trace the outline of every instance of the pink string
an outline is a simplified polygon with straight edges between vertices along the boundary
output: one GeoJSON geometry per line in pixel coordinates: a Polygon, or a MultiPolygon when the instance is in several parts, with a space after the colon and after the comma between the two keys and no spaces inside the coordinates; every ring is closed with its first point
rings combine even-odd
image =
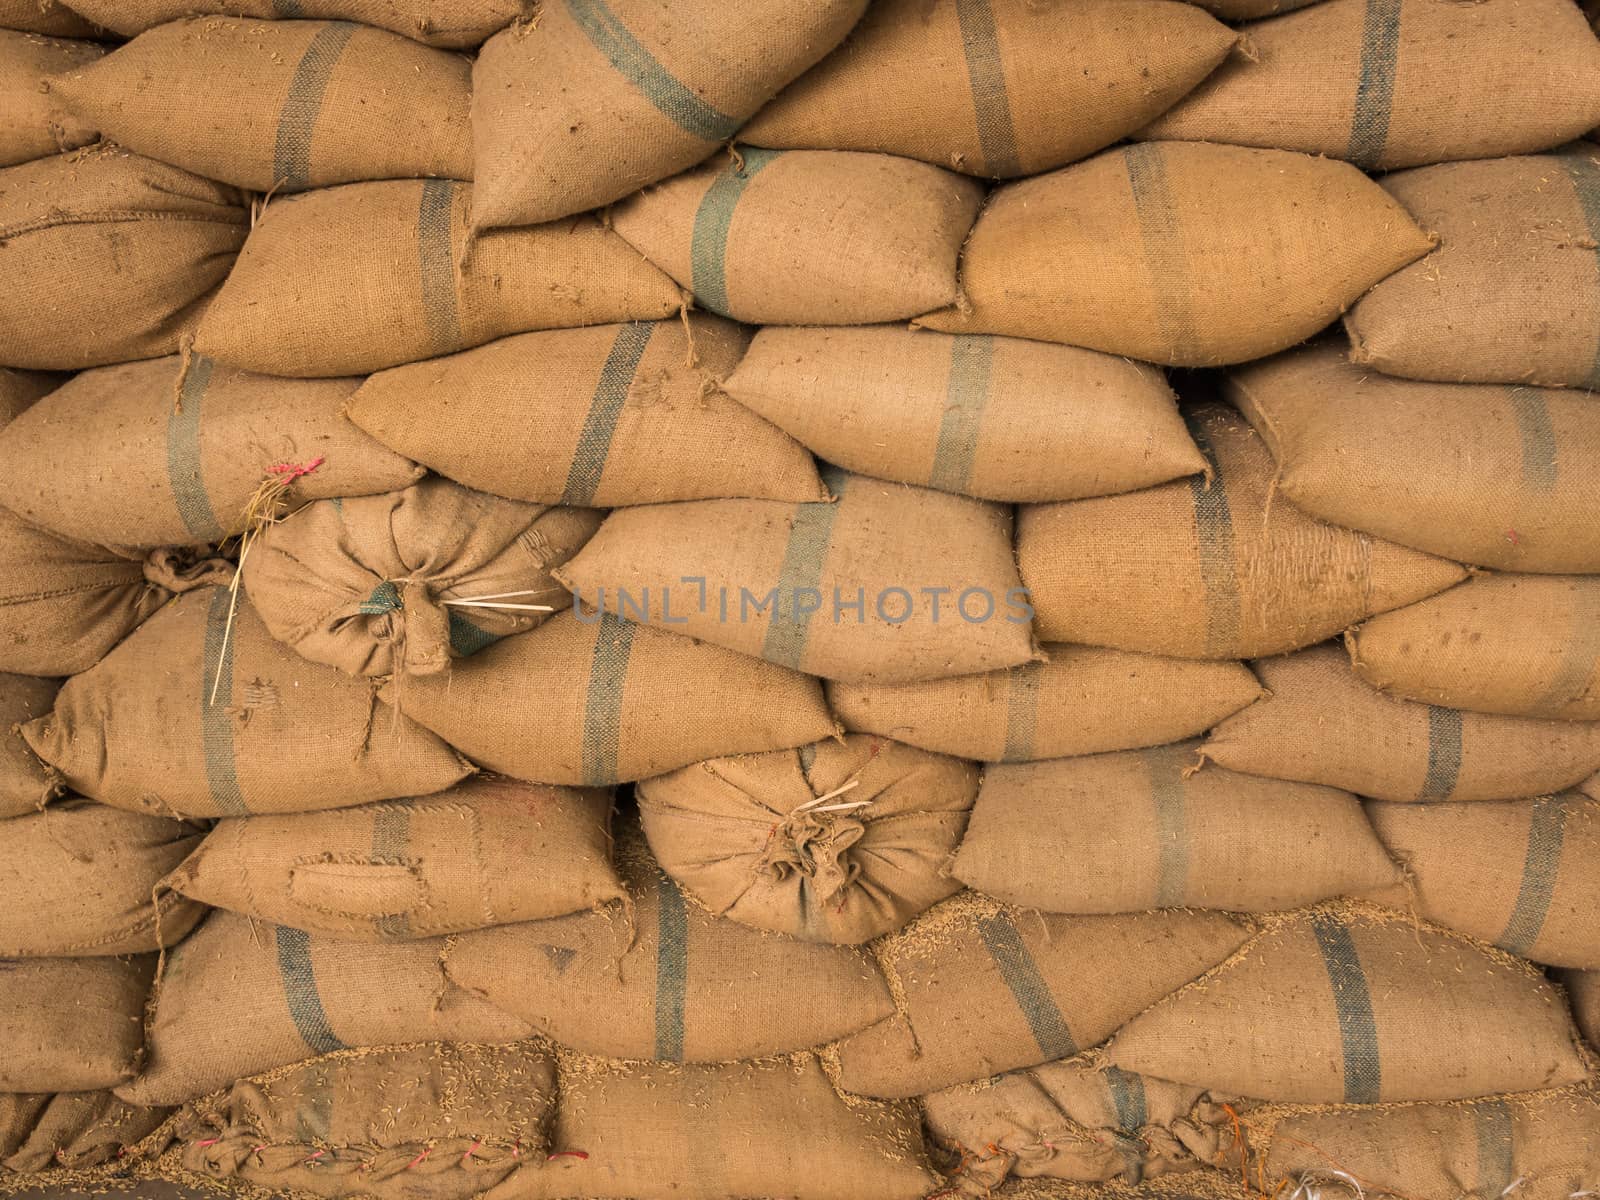
{"type": "Polygon", "coordinates": [[[308,475],[318,469],[326,460],[325,456],[319,456],[304,465],[286,462],[275,464],[267,468],[267,474],[283,476],[289,481],[308,475]]]}

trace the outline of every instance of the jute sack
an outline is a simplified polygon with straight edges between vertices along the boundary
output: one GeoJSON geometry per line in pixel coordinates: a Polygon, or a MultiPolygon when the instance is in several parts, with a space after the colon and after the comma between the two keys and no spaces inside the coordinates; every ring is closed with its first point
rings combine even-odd
{"type": "Polygon", "coordinates": [[[1564,986],[1576,1024],[1591,1048],[1600,1048],[1600,971],[1572,971],[1557,972],[1556,976],[1564,986]]]}
{"type": "MultiPolygon", "coordinates": [[[[1223,21],[1234,22],[1250,21],[1301,8],[1318,0],[1205,0],[1197,5],[1209,11],[1223,21]]],[[[92,0],[103,4],[106,0],[92,0]]]]}
{"type": "Polygon", "coordinates": [[[495,645],[443,675],[407,677],[402,688],[391,682],[382,692],[415,721],[439,734],[481,766],[519,778],[572,786],[607,786],[660,774],[707,758],[800,746],[837,731],[817,680],[728,650],[604,615],[563,613],[531,633],[495,645]]]}
{"type": "Polygon", "coordinates": [[[731,8],[708,0],[670,5],[640,0],[568,0],[542,8],[535,23],[507,30],[486,42],[474,67],[472,117],[474,158],[480,181],[472,215],[475,228],[538,223],[602,206],[695,165],[728,140],[759,107],[838,44],[866,9],[866,0],[750,0],[731,8]]]}
{"type": "Polygon", "coordinates": [[[1600,968],[1600,927],[1594,917],[1600,902],[1600,883],[1591,867],[1600,857],[1600,801],[1575,791],[1529,800],[1495,803],[1407,805],[1372,802],[1366,808],[1384,844],[1407,867],[1420,915],[1540,963],[1577,968],[1600,968]]]}
{"type": "Polygon", "coordinates": [[[203,829],[192,824],[126,812],[84,801],[73,801],[7,822],[0,850],[0,958],[108,956],[154,951],[182,940],[204,914],[203,907],[171,892],[152,898],[157,884],[202,843],[203,829]]]}
{"type": "Polygon", "coordinates": [[[963,883],[1010,903],[1054,912],[1109,913],[1180,907],[1268,912],[1397,884],[1401,877],[1354,796],[1331,788],[1271,780],[1210,766],[1196,772],[1198,741],[1150,749],[987,768],[967,834],[951,870],[963,883]]]}
{"type": "Polygon", "coordinates": [[[55,791],[55,783],[50,779],[44,763],[35,755],[22,736],[20,726],[51,712],[60,685],[58,680],[0,673],[0,819],[18,817],[41,808],[55,791]]]}
{"type": "Polygon", "coordinates": [[[908,1097],[1073,1055],[1100,1042],[1136,1014],[1228,957],[1245,941],[1250,930],[1223,914],[1175,911],[1113,916],[1061,916],[1020,912],[968,891],[943,903],[874,947],[896,997],[897,1013],[839,1044],[840,1082],[845,1089],[870,1096],[908,1097]]]}
{"type": "Polygon", "coordinates": [[[760,330],[726,387],[731,396],[797,438],[827,462],[875,477],[993,500],[1019,502],[1071,499],[1138,489],[1207,470],[1205,461],[1188,436],[1160,370],[1082,349],[1016,339],[942,334],[886,326],[866,328],[771,328],[760,330]]]}
{"type": "Polygon", "coordinates": [[[1262,687],[1244,664],[1168,658],[1090,647],[1049,644],[1041,647],[1048,660],[1003,670],[907,684],[827,684],[828,702],[846,729],[891,737],[922,748],[986,762],[1019,762],[1161,745],[1200,734],[1262,696],[1262,687]]]}
{"type": "Polygon", "coordinates": [[[7,1049],[0,1061],[0,1092],[72,1092],[111,1088],[135,1077],[145,1044],[143,1016],[156,965],[155,954],[132,957],[60,958],[0,960],[0,1041],[7,1049]]]}
{"type": "Polygon", "coordinates": [[[1341,649],[1329,644],[1289,656],[1259,660],[1255,665],[1269,695],[1220,724],[1203,747],[1204,757],[1233,770],[1336,787],[1375,799],[1397,802],[1481,801],[1531,797],[1574,786],[1600,768],[1600,722],[1551,721],[1467,712],[1388,697],[1356,677],[1341,649]]]}
{"type": "Polygon", "coordinates": [[[1365,170],[1386,170],[1460,159],[1489,159],[1554,147],[1600,124],[1600,47],[1579,10],[1567,0],[1489,0],[1469,5],[1440,4],[1430,0],[1326,0],[1294,14],[1243,30],[1254,54],[1237,56],[1140,133],[1141,137],[1216,142],[1287,149],[1346,159],[1365,170]]]}
{"type": "Polygon", "coordinates": [[[594,534],[603,515],[595,509],[535,505],[473,491],[445,479],[430,477],[404,490],[376,496],[319,501],[266,528],[242,566],[243,579],[258,614],[271,633],[309,659],[359,676],[434,675],[504,637],[528,631],[573,602],[552,573],[594,534]]]}
{"type": "Polygon", "coordinates": [[[1305,1104],[1461,1099],[1573,1083],[1589,1073],[1576,1047],[1576,1032],[1557,991],[1533,965],[1386,910],[1347,905],[1288,914],[1276,920],[1219,969],[1134,1018],[1111,1043],[1106,1053],[1117,1067],[1228,1093],[1305,1104]]]}
{"type": "MultiPolygon", "coordinates": [[[[0,28],[63,38],[89,38],[104,36],[105,30],[67,7],[58,0],[0,0],[0,28]]],[[[109,8],[114,3],[120,5],[123,0],[101,0],[109,8]]],[[[95,0],[90,0],[91,7],[95,0]]]]}
{"type": "Polygon", "coordinates": [[[1232,373],[1225,385],[1227,394],[1261,435],[1276,462],[1275,483],[1282,499],[1316,517],[1464,562],[1519,572],[1600,572],[1600,529],[1590,516],[1600,509],[1600,407],[1582,393],[1533,388],[1424,383],[1393,379],[1346,360],[1339,343],[1325,342],[1232,373]]]}
{"type": "Polygon", "coordinates": [[[812,1053],[748,1062],[687,1066],[609,1061],[562,1053],[559,1068],[560,1099],[553,1128],[549,1162],[519,1171],[489,1194],[488,1200],[605,1200],[668,1195],[685,1200],[723,1200],[731,1196],[780,1196],[797,1200],[919,1200],[938,1186],[939,1178],[929,1166],[915,1106],[868,1101],[841,1093],[812,1053]]]}
{"type": "Polygon", "coordinates": [[[528,1026],[448,983],[440,966],[443,938],[378,946],[330,939],[218,910],[168,956],[148,1024],[149,1059],[143,1072],[116,1093],[133,1104],[181,1104],[253,1075],[336,1050],[427,1041],[512,1042],[529,1036],[528,1026]]]}
{"type": "Polygon", "coordinates": [[[949,304],[956,298],[957,257],[983,199],[980,183],[911,159],[840,151],[773,151],[742,146],[631,197],[612,210],[612,224],[624,238],[692,294],[699,307],[749,323],[800,325],[863,324],[901,320],[949,304]]]}
{"type": "Polygon", "coordinates": [[[978,789],[979,773],[973,764],[871,736],[855,734],[790,750],[706,761],[639,783],[637,793],[644,832],[662,869],[713,912],[741,923],[810,941],[858,944],[901,927],[923,910],[962,888],[945,870],[962,837],[978,789]]]}
{"type": "Polygon", "coordinates": [[[6,365],[28,368],[72,369],[173,353],[195,323],[209,293],[226,276],[246,236],[249,215],[242,196],[233,189],[111,146],[99,146],[0,169],[0,239],[6,244],[7,285],[0,293],[0,326],[6,329],[6,365]]]}
{"type": "Polygon", "coordinates": [[[1415,700],[1484,712],[1572,720],[1600,720],[1600,579],[1578,576],[1482,575],[1429,600],[1373,618],[1346,637],[1356,674],[1380,690],[1415,700]]]}
{"type": "Polygon", "coordinates": [[[1015,666],[1035,659],[1029,607],[1020,586],[1011,544],[1011,512],[999,505],[827,469],[822,477],[838,501],[794,504],[757,500],[714,500],[629,508],[614,511],[583,550],[554,574],[585,603],[817,676],[855,683],[899,683],[1015,666]]]}
{"type": "Polygon", "coordinates": [[[36,401],[67,380],[70,376],[49,372],[18,370],[0,366],[0,428],[3,428],[24,412],[36,401]]]}
{"type": "MultiPolygon", "coordinates": [[[[78,0],[77,9],[121,35],[134,36],[152,27],[198,13],[226,14],[263,20],[287,16],[350,21],[399,33],[425,44],[450,48],[471,48],[532,9],[527,0],[287,0],[78,0]]],[[[0,0],[7,5],[31,0],[0,0]]]]}
{"type": "Polygon", "coordinates": [[[682,319],[535,332],[511,337],[454,356],[379,372],[364,383],[346,406],[350,419],[384,444],[471,488],[528,501],[604,507],[737,496],[799,501],[827,498],[810,455],[801,444],[726,395],[723,385],[750,341],[745,329],[696,312],[682,319]]]}
{"type": "Polygon", "coordinates": [[[1075,166],[1003,187],[992,195],[963,250],[959,305],[921,318],[918,325],[949,332],[1002,334],[1071,344],[1160,363],[1208,367],[1260,357],[1295,344],[1326,326],[1375,283],[1425,254],[1435,244],[1388,194],[1350,165],[1279,151],[1179,142],[1149,142],[1111,150],[1075,166]]]}
{"type": "Polygon", "coordinates": [[[338,1052],[234,1084],[227,1092],[191,1104],[177,1120],[184,1168],[197,1175],[281,1193],[308,1193],[328,1197],[365,1196],[411,1200],[464,1200],[481,1194],[524,1165],[537,1171],[547,1150],[547,1129],[555,1104],[555,1066],[551,1053],[534,1043],[490,1045],[433,1043],[387,1049],[338,1052]]]}
{"type": "MultiPolygon", "coordinates": [[[[70,1171],[92,1168],[125,1159],[131,1150],[155,1133],[170,1115],[170,1109],[130,1106],[106,1091],[48,1094],[0,1094],[0,1179],[5,1171],[31,1175],[58,1169],[70,1171]]],[[[159,1153],[163,1138],[150,1148],[159,1153]]]]}
{"type": "Polygon", "coordinates": [[[1233,659],[1281,653],[1321,641],[1370,614],[1413,603],[1459,582],[1466,574],[1459,565],[1312,518],[1275,495],[1274,462],[1266,444],[1236,412],[1211,403],[1190,412],[1190,427],[1214,472],[1127,495],[1022,507],[1018,529],[1018,561],[1036,613],[1041,639],[1105,645],[1125,650],[1211,659],[1233,659]]]}
{"type": "Polygon", "coordinates": [[[813,1047],[857,1031],[890,1014],[893,1006],[882,976],[869,955],[852,947],[812,944],[758,931],[712,914],[688,898],[656,865],[636,831],[623,831],[617,861],[631,902],[596,912],[469,933],[453,939],[445,961],[449,978],[563,1045],[609,1057],[693,1063],[755,1057],[813,1047]]]}
{"type": "Polygon", "coordinates": [[[610,864],[609,793],[529,785],[501,777],[477,776],[435,796],[319,813],[222,820],[164,884],[201,903],[342,940],[369,941],[409,940],[566,914],[599,906],[625,895],[610,864]]]}
{"type": "Polygon", "coordinates": [[[445,180],[393,180],[351,184],[272,201],[196,333],[194,349],[220,361],[271,374],[306,378],[358,374],[462,350],[512,333],[669,316],[681,306],[677,286],[615,234],[590,218],[500,232],[468,242],[466,218],[472,186],[445,180]]]}
{"type": "Polygon", "coordinates": [[[93,63],[108,51],[99,43],[46,37],[0,27],[0,134],[0,168],[61,153],[94,142],[98,135],[95,125],[68,112],[52,76],[93,63]]]}
{"type": "Polygon", "coordinates": [[[242,594],[230,620],[230,591],[219,586],[191,594],[170,605],[103,661],[66,684],[52,713],[23,727],[28,744],[77,792],[118,808],[155,815],[211,818],[347,807],[395,797],[429,795],[462,780],[472,768],[438,738],[375,700],[369,684],[305,659],[271,637],[242,594]]]}
{"type": "Polygon", "coordinates": [[[268,482],[284,481],[280,506],[332,496],[358,496],[398,490],[418,480],[423,470],[373,440],[343,417],[340,410],[359,381],[347,379],[294,381],[252,374],[194,356],[185,370],[178,356],[94,369],[75,376],[0,431],[0,503],[34,524],[66,536],[103,544],[141,546],[215,543],[246,529],[246,510],[268,482]]]}
{"type": "Polygon", "coordinates": [[[1045,171],[1093,153],[1129,134],[1187,93],[1223,61],[1238,36],[1196,7],[1159,0],[1076,0],[1046,5],[1007,0],[970,7],[960,3],[894,0],[874,5],[842,46],[758,113],[739,135],[756,146],[876,151],[911,157],[974,175],[1008,178],[1045,171]]]}
{"type": "Polygon", "coordinates": [[[1600,202],[1600,149],[1581,141],[1563,153],[1439,165],[1386,177],[1384,187],[1426,228],[1439,235],[1439,249],[1376,288],[1344,317],[1354,362],[1389,374],[1424,380],[1597,388],[1600,380],[1600,263],[1588,247],[1596,238],[1595,205],[1600,202]]]}

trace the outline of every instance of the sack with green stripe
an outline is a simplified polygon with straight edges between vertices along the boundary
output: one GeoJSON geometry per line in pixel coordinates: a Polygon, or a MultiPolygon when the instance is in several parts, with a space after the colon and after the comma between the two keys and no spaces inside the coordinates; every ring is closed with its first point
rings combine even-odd
{"type": "MultiPolygon", "coordinates": [[[[396,32],[426,45],[457,49],[470,49],[515,20],[527,16],[531,6],[528,0],[79,0],[76,7],[93,20],[128,38],[154,27],[202,12],[252,18],[256,23],[286,17],[348,21],[396,32]]],[[[35,7],[41,0],[21,0],[35,7]]]]}
{"type": "Polygon", "coordinates": [[[1338,342],[1326,342],[1233,372],[1224,387],[1272,452],[1280,498],[1319,518],[1466,563],[1515,572],[1600,573],[1600,523],[1590,518],[1600,510],[1600,408],[1588,394],[1546,388],[1418,382],[1388,377],[1346,358],[1338,342]]]}
{"type": "Polygon", "coordinates": [[[39,399],[68,380],[70,376],[51,372],[20,370],[0,366],[0,428],[3,428],[24,412],[39,399]]]}
{"type": "Polygon", "coordinates": [[[1279,653],[1320,642],[1366,616],[1421,600],[1460,581],[1466,573],[1456,564],[1312,518],[1275,495],[1274,463],[1266,445],[1235,411],[1209,403],[1188,413],[1191,432],[1207,457],[1212,473],[1130,494],[1022,507],[1018,527],[1018,560],[1037,615],[1039,635],[1044,640],[1102,645],[1130,651],[1211,659],[1233,659],[1279,653]]]}
{"type": "Polygon", "coordinates": [[[875,737],[855,734],[790,750],[706,761],[639,783],[637,793],[643,829],[661,867],[711,911],[744,924],[809,941],[858,944],[901,927],[922,911],[962,888],[945,868],[961,840],[980,781],[976,765],[875,737]]]}
{"type": "Polygon", "coordinates": [[[1269,695],[1219,725],[1203,747],[1204,757],[1226,768],[1282,779],[1324,784],[1378,800],[1406,802],[1505,800],[1536,796],[1573,787],[1600,769],[1600,722],[1555,721],[1467,712],[1391,697],[1361,681],[1338,646],[1326,645],[1292,655],[1259,660],[1255,665],[1269,695]]]}
{"type": "Polygon", "coordinates": [[[979,182],[908,158],[840,151],[776,151],[740,146],[625,200],[610,213],[616,231],[691,294],[697,306],[747,323],[781,325],[851,325],[904,320],[955,301],[958,255],[984,197],[979,182]]]}
{"type": "Polygon", "coordinates": [[[358,676],[434,675],[505,637],[529,631],[573,602],[552,574],[594,534],[603,514],[593,509],[529,504],[470,490],[448,480],[431,477],[404,490],[377,496],[319,501],[266,528],[244,561],[241,576],[266,628],[305,657],[358,676]]]}
{"type": "Polygon", "coordinates": [[[432,796],[319,813],[227,819],[219,823],[163,885],[201,903],[342,940],[367,941],[411,940],[589,910],[624,897],[610,860],[610,793],[532,785],[501,777],[479,776],[432,796]]]}
{"type": "Polygon", "coordinates": [[[655,863],[636,828],[623,829],[617,849],[618,868],[629,893],[628,902],[594,912],[464,934],[452,940],[444,965],[450,979],[564,1046],[607,1057],[689,1063],[749,1058],[813,1047],[850,1034],[886,1017],[894,1009],[882,975],[869,954],[854,947],[811,943],[763,932],[713,914],[687,895],[655,863]]]}
{"type": "Polygon", "coordinates": [[[472,116],[474,163],[481,186],[474,200],[473,223],[477,229],[549,221],[607,204],[700,162],[729,140],[758,108],[840,42],[865,10],[867,0],[750,0],[733,7],[707,0],[682,0],[669,6],[645,0],[560,0],[542,6],[534,23],[515,26],[488,40],[475,62],[472,116]]]}
{"type": "Polygon", "coordinates": [[[472,768],[440,739],[375,699],[370,683],[309,661],[272,637],[242,593],[235,608],[228,588],[215,587],[188,594],[169,606],[98,664],[66,683],[51,714],[32,721],[22,731],[30,746],[72,790],[115,807],[153,815],[211,818],[338,808],[439,791],[463,779],[472,768]]]}
{"type": "Polygon", "coordinates": [[[760,330],[726,387],[729,395],[797,438],[827,462],[864,475],[992,500],[1015,502],[1061,500],[1135,490],[1206,471],[1206,462],[1187,434],[1163,375],[1158,369],[1078,348],[982,335],[950,335],[892,327],[863,328],[771,328],[760,330]]]}
{"type": "MultiPolygon", "coordinates": [[[[0,0],[0,28],[15,30],[63,38],[86,38],[103,37],[107,31],[56,0],[0,0]]],[[[123,0],[112,0],[119,5],[123,0]]]]}
{"type": "Polygon", "coordinates": [[[592,218],[497,232],[469,240],[470,184],[434,179],[354,183],[273,200],[259,219],[237,264],[195,331],[194,350],[219,361],[263,373],[304,378],[354,375],[452,353],[519,332],[668,317],[681,307],[677,285],[614,233],[592,218]]]}
{"type": "Polygon", "coordinates": [[[448,983],[440,963],[444,938],[376,945],[337,940],[219,910],[211,914],[195,933],[168,954],[147,1024],[148,1058],[137,1078],[116,1090],[119,1097],[137,1104],[178,1105],[232,1085],[235,1081],[333,1051],[431,1041],[496,1043],[519,1041],[530,1035],[527,1025],[448,983]]]}
{"type": "Polygon", "coordinates": [[[124,1165],[132,1158],[158,1155],[166,1146],[168,1138],[150,1138],[168,1119],[171,1110],[129,1105],[105,1091],[47,1094],[0,1093],[0,1179],[6,1171],[24,1175],[84,1170],[112,1164],[124,1165]]]}
{"type": "Polygon", "coordinates": [[[1199,741],[1147,749],[987,768],[968,829],[952,868],[956,877],[973,888],[1020,906],[1067,913],[1111,913],[1178,907],[1267,913],[1343,895],[1358,895],[1399,883],[1401,877],[1354,796],[1332,788],[1267,779],[1210,765],[1196,771],[1199,741]]]}
{"type": "Polygon", "coordinates": [[[384,371],[369,378],[348,402],[348,417],[380,442],[471,488],[523,500],[600,507],[727,497],[753,497],[797,501],[827,498],[806,447],[728,396],[722,386],[750,342],[747,330],[712,316],[691,312],[684,319],[535,332],[511,337],[454,356],[384,371]]]}
{"type": "Polygon", "coordinates": [[[193,330],[210,294],[229,272],[248,232],[249,214],[242,195],[233,189],[106,144],[0,169],[0,239],[6,246],[7,280],[0,297],[0,326],[6,330],[5,361],[13,367],[66,370],[175,353],[183,337],[193,330]]]}
{"type": "Polygon", "coordinates": [[[56,791],[56,783],[50,777],[44,763],[35,755],[22,736],[21,726],[51,712],[60,685],[58,680],[0,673],[0,819],[20,817],[40,809],[56,791]]]}
{"type": "Polygon", "coordinates": [[[868,1096],[908,1097],[1074,1055],[1101,1042],[1130,1018],[1223,960],[1247,940],[1249,928],[1224,914],[1176,911],[1112,916],[1059,916],[1013,909],[966,891],[930,910],[906,928],[873,946],[896,998],[896,1013],[838,1045],[841,1087],[868,1096]]]}
{"type": "Polygon", "coordinates": [[[329,497],[359,496],[398,490],[416,482],[423,470],[373,440],[343,417],[340,410],[360,381],[350,379],[294,381],[248,373],[195,356],[185,367],[177,356],[83,371],[0,431],[0,502],[30,522],[65,536],[110,545],[151,546],[215,543],[245,530],[247,509],[267,481],[285,478],[284,505],[329,497]]]}
{"type": "Polygon", "coordinates": [[[96,61],[107,52],[107,48],[95,42],[42,37],[12,30],[0,15],[0,113],[0,168],[50,156],[88,144],[97,139],[95,126],[69,113],[51,77],[96,61]]]}
{"type": "Polygon", "coordinates": [[[1347,904],[1287,914],[1275,920],[1224,965],[1136,1017],[1112,1040],[1106,1054],[1117,1067],[1225,1093],[1299,1104],[1455,1100],[1569,1084],[1588,1076],[1570,1017],[1555,988],[1535,966],[1457,935],[1418,926],[1413,917],[1347,904]]]}
{"type": "Polygon", "coordinates": [[[112,1088],[135,1077],[146,1047],[143,1018],[157,962],[156,954],[119,957],[0,959],[0,1041],[7,1049],[0,1061],[0,1093],[81,1092],[112,1088]]]}

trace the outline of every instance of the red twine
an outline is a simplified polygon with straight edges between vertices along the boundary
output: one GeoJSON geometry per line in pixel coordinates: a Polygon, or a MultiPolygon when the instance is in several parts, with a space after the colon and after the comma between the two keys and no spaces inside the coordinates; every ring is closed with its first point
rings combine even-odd
{"type": "Polygon", "coordinates": [[[275,464],[267,468],[267,474],[282,476],[291,481],[298,478],[308,475],[318,469],[326,461],[325,456],[319,456],[305,464],[296,464],[287,462],[275,464]]]}
{"type": "Polygon", "coordinates": [[[587,1152],[581,1151],[564,1151],[552,1153],[547,1156],[547,1161],[552,1161],[560,1158],[571,1157],[586,1161],[590,1156],[587,1152]]]}
{"type": "Polygon", "coordinates": [[[418,1156],[407,1165],[406,1170],[413,1169],[426,1160],[431,1152],[431,1148],[425,1148],[418,1156]]]}

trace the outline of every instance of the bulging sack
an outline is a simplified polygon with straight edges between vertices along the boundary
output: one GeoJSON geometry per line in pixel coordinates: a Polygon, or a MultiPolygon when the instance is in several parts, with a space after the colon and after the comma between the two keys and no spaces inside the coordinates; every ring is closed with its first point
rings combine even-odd
{"type": "Polygon", "coordinates": [[[1071,344],[1159,363],[1208,367],[1257,358],[1297,343],[1323,328],[1373,285],[1426,253],[1435,244],[1388,194],[1350,165],[1286,152],[1183,142],[1147,142],[1105,152],[1078,165],[1002,187],[991,197],[963,249],[959,305],[921,318],[917,324],[947,332],[1000,334],[1071,344]]]}
{"type": "Polygon", "coordinates": [[[859,733],[790,750],[706,761],[639,783],[637,793],[643,829],[662,869],[714,913],[748,925],[808,941],[858,944],[902,926],[923,910],[961,889],[961,884],[944,870],[962,837],[978,787],[978,771],[973,764],[859,733]]]}
{"type": "Polygon", "coordinates": [[[319,813],[229,819],[221,822],[164,884],[201,903],[342,940],[367,941],[410,940],[578,912],[620,899],[625,895],[610,864],[610,793],[530,785],[506,778],[478,776],[434,796],[319,813]]]}
{"type": "Polygon", "coordinates": [[[1190,439],[1160,370],[1078,348],[982,335],[950,335],[885,326],[865,328],[768,328],[759,331],[725,388],[732,397],[798,439],[828,463],[878,478],[1004,502],[1061,500],[1135,490],[1207,470],[1204,458],[1190,439]]]}
{"type": "MultiPolygon", "coordinates": [[[[29,1176],[56,1170],[70,1171],[85,1170],[128,1158],[133,1149],[157,1131],[170,1115],[170,1109],[130,1106],[107,1091],[48,1094],[0,1094],[0,1179],[5,1171],[29,1176]]],[[[155,1155],[165,1148],[165,1139],[156,1139],[146,1150],[155,1155]]]]}
{"type": "Polygon", "coordinates": [[[57,788],[44,763],[35,755],[21,734],[21,726],[51,712],[60,684],[58,680],[0,673],[0,819],[19,817],[42,808],[57,788]]]}
{"type": "Polygon", "coordinates": [[[619,234],[690,293],[699,307],[748,323],[780,325],[848,325],[903,320],[955,301],[958,254],[982,203],[983,187],[975,181],[911,159],[840,151],[769,151],[743,145],[629,198],[614,209],[610,220],[619,234]]]}
{"type": "MultiPolygon", "coordinates": [[[[0,28],[63,38],[89,38],[105,36],[105,29],[79,15],[57,0],[0,0],[0,28]]],[[[104,0],[108,7],[113,3],[121,4],[121,0],[104,0]]]]}
{"type": "Polygon", "coordinates": [[[349,418],[384,444],[469,487],[526,501],[600,507],[728,497],[753,497],[794,501],[826,499],[814,462],[801,444],[726,395],[723,385],[750,341],[747,331],[713,316],[693,312],[682,319],[523,333],[457,355],[380,372],[363,383],[346,408],[349,418]]]}
{"type": "Polygon", "coordinates": [[[0,1092],[80,1092],[111,1088],[133,1078],[142,1060],[145,1042],[143,1016],[156,965],[155,954],[130,957],[0,959],[0,1042],[8,1048],[0,1063],[0,1092]]]}
{"type": "Polygon", "coordinates": [[[94,42],[47,37],[8,28],[0,12],[0,112],[0,168],[58,154],[92,143],[99,136],[94,125],[68,112],[52,76],[92,63],[108,52],[106,47],[94,42]]]}
{"type": "MultiPolygon", "coordinates": [[[[118,34],[132,36],[159,25],[198,13],[224,14],[268,21],[283,17],[291,6],[294,17],[351,21],[399,33],[427,45],[461,49],[474,47],[516,19],[528,15],[531,5],[527,0],[292,0],[292,5],[280,0],[78,0],[77,8],[118,34]]],[[[42,0],[2,0],[6,3],[38,3],[42,0]]]]}

